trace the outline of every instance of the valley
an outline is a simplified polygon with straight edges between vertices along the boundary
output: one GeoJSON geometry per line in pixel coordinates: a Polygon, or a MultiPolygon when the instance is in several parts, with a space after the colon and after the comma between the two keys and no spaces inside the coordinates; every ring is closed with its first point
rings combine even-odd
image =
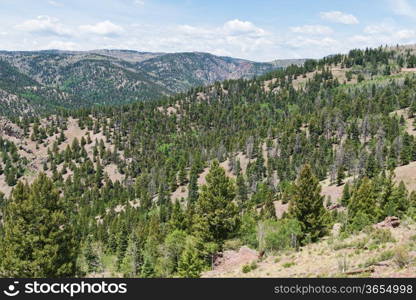
{"type": "MultiPolygon", "coordinates": [[[[20,246],[13,235],[22,235],[50,218],[52,236],[65,238],[67,242],[56,242],[71,263],[56,276],[74,275],[82,277],[357,277],[413,276],[415,270],[416,154],[415,114],[416,104],[414,62],[416,57],[412,47],[397,46],[352,51],[315,60],[294,61],[289,65],[255,63],[200,53],[140,53],[132,51],[104,50],[89,52],[1,53],[0,88],[4,93],[2,97],[0,185],[1,248],[5,254],[0,266],[0,273],[6,275],[42,276],[44,273],[24,273],[24,256],[12,269],[5,266],[20,246]],[[44,101],[56,108],[41,112],[44,101]],[[392,218],[397,218],[398,225],[382,225],[392,218]]],[[[27,249],[34,247],[28,238],[27,249]]]]}

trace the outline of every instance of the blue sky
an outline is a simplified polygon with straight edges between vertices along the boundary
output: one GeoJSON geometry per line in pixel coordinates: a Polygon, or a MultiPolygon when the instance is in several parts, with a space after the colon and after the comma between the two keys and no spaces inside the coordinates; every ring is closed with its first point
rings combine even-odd
{"type": "Polygon", "coordinates": [[[416,0],[351,0],[347,1],[331,0],[271,0],[241,1],[214,0],[208,1],[194,0],[0,0],[0,50],[28,50],[51,49],[84,50],[107,48],[159,52],[201,51],[259,61],[288,58],[316,58],[335,53],[345,52],[352,48],[375,47],[386,44],[390,45],[416,43],[416,0]]]}

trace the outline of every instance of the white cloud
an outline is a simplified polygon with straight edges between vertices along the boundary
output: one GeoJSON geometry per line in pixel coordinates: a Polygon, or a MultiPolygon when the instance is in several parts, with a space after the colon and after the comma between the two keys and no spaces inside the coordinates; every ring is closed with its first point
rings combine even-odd
{"type": "Polygon", "coordinates": [[[331,34],[334,32],[333,31],[330,27],[319,25],[305,25],[301,26],[291,27],[290,30],[295,33],[307,34],[318,35],[326,35],[331,34]]]}
{"type": "Polygon", "coordinates": [[[322,19],[336,23],[349,24],[347,25],[357,24],[359,23],[358,19],[353,15],[351,14],[347,14],[340,11],[330,11],[326,12],[321,12],[320,15],[322,19]]]}
{"type": "Polygon", "coordinates": [[[224,31],[228,34],[235,35],[250,34],[259,35],[264,35],[265,31],[262,29],[256,26],[252,23],[248,21],[242,21],[238,19],[234,19],[226,22],[223,27],[224,31]]]}
{"type": "Polygon", "coordinates": [[[134,0],[134,2],[133,3],[138,6],[144,6],[145,2],[144,0],[134,0]]]}
{"type": "Polygon", "coordinates": [[[415,18],[416,16],[416,8],[410,4],[407,0],[390,0],[391,5],[393,9],[393,12],[398,15],[410,17],[415,18]]]}
{"type": "Polygon", "coordinates": [[[100,22],[93,25],[83,25],[79,26],[80,31],[85,33],[89,33],[106,36],[120,35],[124,30],[121,26],[115,24],[107,20],[106,21],[100,22]]]}
{"type": "Polygon", "coordinates": [[[54,17],[46,16],[39,16],[35,19],[28,20],[22,23],[15,26],[18,29],[23,31],[41,33],[45,34],[49,34],[63,36],[71,35],[73,33],[58,21],[60,20],[54,17]]]}
{"type": "Polygon", "coordinates": [[[407,29],[402,29],[404,30],[399,30],[396,34],[399,39],[402,40],[406,40],[415,39],[416,37],[416,32],[415,30],[407,29]]]}

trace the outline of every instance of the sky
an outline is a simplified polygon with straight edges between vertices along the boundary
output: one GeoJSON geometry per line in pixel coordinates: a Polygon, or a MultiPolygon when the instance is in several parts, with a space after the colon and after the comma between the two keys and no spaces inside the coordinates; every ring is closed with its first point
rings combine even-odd
{"type": "Polygon", "coordinates": [[[336,53],[344,53],[354,48],[377,47],[381,45],[411,44],[416,42],[416,0],[255,0],[209,0],[9,0],[0,0],[0,50],[38,50],[51,49],[74,50],[113,49],[127,49],[148,52],[182,52],[197,51],[258,61],[270,61],[276,59],[299,58],[317,58],[336,53]]]}

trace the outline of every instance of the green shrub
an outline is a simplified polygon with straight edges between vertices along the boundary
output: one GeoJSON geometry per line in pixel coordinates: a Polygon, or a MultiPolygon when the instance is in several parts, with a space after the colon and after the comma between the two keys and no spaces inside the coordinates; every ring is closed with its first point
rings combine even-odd
{"type": "Polygon", "coordinates": [[[251,266],[248,264],[244,265],[242,268],[242,272],[245,273],[249,273],[251,270],[251,266]]]}
{"type": "Polygon", "coordinates": [[[234,239],[230,240],[226,240],[224,243],[224,247],[223,245],[224,250],[236,250],[240,249],[243,245],[240,239],[234,239]]]}
{"type": "Polygon", "coordinates": [[[377,244],[381,244],[391,242],[395,242],[395,240],[390,230],[388,229],[376,229],[370,234],[370,238],[371,238],[373,243],[377,244]]]}
{"type": "Polygon", "coordinates": [[[256,269],[258,267],[256,262],[254,260],[251,264],[247,264],[242,267],[242,271],[243,273],[247,273],[251,272],[251,271],[256,269]]]}
{"type": "Polygon", "coordinates": [[[301,235],[301,227],[300,223],[296,220],[292,219],[285,219],[281,220],[275,221],[270,220],[260,223],[258,227],[258,234],[257,232],[259,246],[260,250],[264,250],[267,252],[271,252],[288,249],[294,248],[298,246],[299,242],[297,237],[301,235]]]}
{"type": "Polygon", "coordinates": [[[295,262],[287,262],[282,265],[284,268],[289,268],[295,265],[295,262]]]}
{"type": "Polygon", "coordinates": [[[385,261],[390,259],[394,256],[394,252],[390,250],[388,250],[383,252],[382,252],[379,257],[379,261],[385,261]]]}
{"type": "Polygon", "coordinates": [[[241,219],[241,223],[239,232],[239,236],[241,240],[242,243],[250,247],[254,248],[258,248],[257,229],[257,221],[255,217],[251,214],[248,213],[243,215],[241,219]]]}

